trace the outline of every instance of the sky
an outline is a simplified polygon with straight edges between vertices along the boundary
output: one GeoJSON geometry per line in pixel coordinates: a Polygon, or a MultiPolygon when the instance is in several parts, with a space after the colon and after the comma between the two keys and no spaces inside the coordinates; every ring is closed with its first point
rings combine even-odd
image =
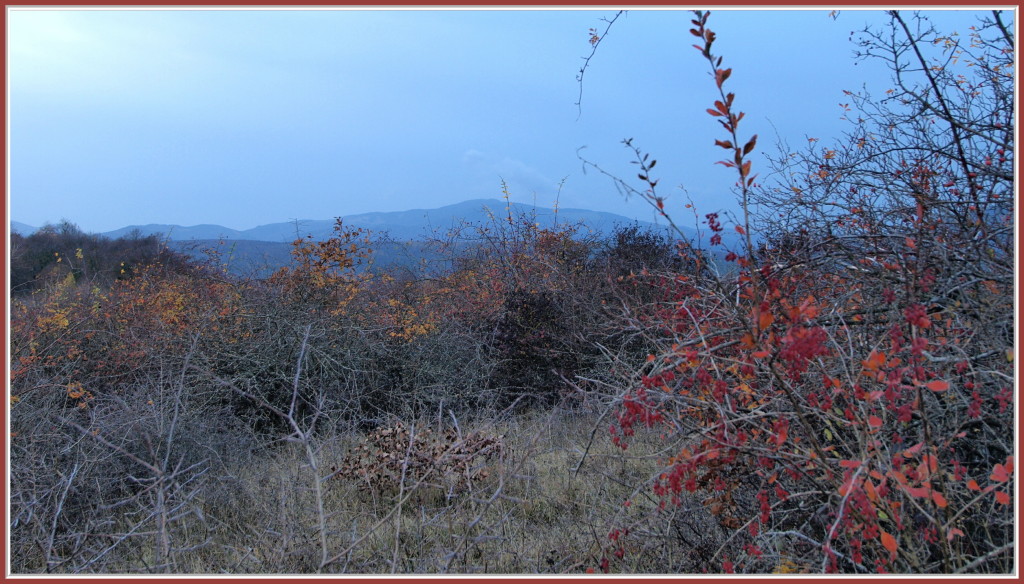
{"type": "MultiPolygon", "coordinates": [[[[8,217],[36,227],[66,219],[88,232],[103,232],[134,224],[219,224],[236,230],[298,219],[322,219],[367,212],[433,208],[470,199],[502,197],[503,180],[513,201],[606,211],[652,221],[653,210],[638,198],[626,199],[608,178],[583,167],[580,156],[639,186],[622,139],[629,138],[659,162],[654,174],[669,211],[687,225],[687,201],[703,212],[736,210],[733,173],[714,163],[724,151],[712,145],[723,130],[705,111],[717,96],[707,63],[693,47],[689,11],[631,9],[616,22],[588,66],[581,89],[576,75],[590,51],[589,28],[602,32],[616,9],[498,10],[7,9],[8,217]]],[[[887,20],[879,10],[843,10],[833,19],[827,10],[754,10],[714,9],[707,25],[719,35],[714,49],[734,71],[726,86],[737,95],[735,106],[746,113],[740,134],[760,134],[754,172],[779,140],[799,147],[808,137],[837,138],[850,126],[841,119],[842,90],[865,87],[879,93],[889,86],[888,73],[879,63],[855,61],[850,33],[887,20]]],[[[936,22],[962,31],[975,22],[972,11],[935,12],[936,22]]]]}

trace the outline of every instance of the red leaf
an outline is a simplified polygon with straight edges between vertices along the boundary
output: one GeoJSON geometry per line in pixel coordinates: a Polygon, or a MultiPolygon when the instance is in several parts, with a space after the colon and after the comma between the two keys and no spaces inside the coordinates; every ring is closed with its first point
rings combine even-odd
{"type": "Polygon", "coordinates": [[[719,88],[721,88],[722,84],[728,79],[731,74],[731,68],[729,69],[718,69],[715,73],[716,83],[719,88]]]}
{"type": "Polygon", "coordinates": [[[908,449],[904,450],[903,455],[908,458],[912,456],[921,450],[924,444],[923,442],[920,442],[908,449]]]}
{"type": "Polygon", "coordinates": [[[998,482],[1005,482],[1009,480],[1009,474],[1003,464],[996,464],[991,475],[990,476],[990,480],[998,482]]]}
{"type": "Polygon", "coordinates": [[[998,491],[995,493],[995,497],[998,502],[1005,505],[1009,505],[1011,500],[1009,494],[1004,491],[998,491]]]}
{"type": "Polygon", "coordinates": [[[749,154],[754,148],[756,144],[757,138],[756,134],[752,136],[752,137],[744,147],[743,152],[744,155],[749,154]]]}
{"type": "Polygon", "coordinates": [[[877,428],[882,427],[883,423],[882,419],[877,416],[873,415],[868,418],[868,422],[869,426],[873,428],[877,428]]]}
{"type": "Polygon", "coordinates": [[[745,235],[745,230],[742,226],[736,225],[735,228],[736,232],[740,234],[741,235],[745,235]]]}
{"type": "Polygon", "coordinates": [[[844,498],[849,492],[853,485],[852,480],[848,479],[837,489],[838,494],[844,498]]]}
{"type": "Polygon", "coordinates": [[[759,351],[752,353],[752,357],[760,359],[761,358],[767,357],[771,354],[770,351],[762,350],[763,351],[759,351]]]}
{"type": "Polygon", "coordinates": [[[952,528],[954,529],[950,529],[947,535],[947,541],[952,541],[954,537],[958,535],[962,537],[965,535],[963,531],[957,528],[952,528]]]}
{"type": "Polygon", "coordinates": [[[788,436],[788,426],[783,425],[779,430],[775,438],[775,443],[778,447],[784,444],[788,436]]]}
{"type": "Polygon", "coordinates": [[[936,392],[944,391],[949,388],[949,383],[945,381],[941,380],[936,380],[927,383],[926,386],[929,389],[936,392]]]}
{"type": "Polygon", "coordinates": [[[713,116],[721,116],[724,115],[715,110],[709,108],[705,111],[713,116]]]}
{"type": "Polygon", "coordinates": [[[942,494],[937,491],[932,491],[932,499],[936,505],[940,508],[945,508],[949,505],[946,499],[942,494]]]}
{"type": "Polygon", "coordinates": [[[860,467],[863,463],[863,461],[855,460],[840,460],[839,465],[844,468],[856,468],[860,467]]]}
{"type": "Polygon", "coordinates": [[[973,479],[969,479],[967,483],[967,487],[969,490],[976,491],[980,491],[981,489],[977,482],[973,479]]]}

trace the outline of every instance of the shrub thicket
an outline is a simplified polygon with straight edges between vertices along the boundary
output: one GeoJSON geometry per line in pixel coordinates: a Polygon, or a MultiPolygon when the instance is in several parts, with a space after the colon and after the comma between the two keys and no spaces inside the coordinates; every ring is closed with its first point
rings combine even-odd
{"type": "MultiPolygon", "coordinates": [[[[971,31],[969,48],[893,12],[888,31],[861,35],[865,55],[884,59],[898,75],[885,98],[849,93],[851,130],[841,141],[768,161],[775,171],[761,184],[752,161],[758,139],[747,136],[705,13],[697,11],[692,30],[720,96],[707,111],[723,126],[724,166],[736,172],[740,215],[731,223],[707,212],[708,248],[629,225],[603,240],[572,224],[542,228],[533,216],[507,213],[437,238],[421,271],[362,269],[369,256],[367,233],[338,224],[332,238],[294,241],[292,262],[263,280],[229,275],[214,257],[202,266],[167,252],[155,238],[103,239],[67,224],[11,239],[11,561],[14,572],[351,571],[956,572],[1007,572],[1012,567],[1014,463],[1013,36],[998,12],[971,31]],[[736,244],[722,244],[726,229],[737,232],[736,244]]],[[[648,156],[626,140],[637,157],[642,187],[631,191],[670,219],[648,156]]]]}

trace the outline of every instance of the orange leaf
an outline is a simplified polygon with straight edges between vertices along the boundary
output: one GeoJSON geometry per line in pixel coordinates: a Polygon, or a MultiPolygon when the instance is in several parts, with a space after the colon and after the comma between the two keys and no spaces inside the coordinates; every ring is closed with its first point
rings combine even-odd
{"type": "Polygon", "coordinates": [[[945,508],[949,505],[946,499],[942,494],[937,491],[932,491],[932,499],[935,504],[940,508],[945,508]]]}
{"type": "Polygon", "coordinates": [[[1014,457],[1011,455],[1007,457],[1004,466],[1007,472],[1012,474],[1014,469],[1014,457]]]}
{"type": "Polygon", "coordinates": [[[996,491],[995,496],[996,500],[1000,503],[1006,505],[1010,505],[1010,497],[1008,493],[1004,491],[996,491]]]}
{"type": "Polygon", "coordinates": [[[895,470],[889,470],[887,474],[893,478],[901,485],[905,486],[908,484],[908,480],[906,476],[902,472],[895,470]]]}
{"type": "Polygon", "coordinates": [[[954,529],[950,529],[947,535],[947,541],[952,541],[953,537],[958,535],[962,537],[965,535],[963,531],[957,528],[952,528],[954,529]]]}
{"type": "Polygon", "coordinates": [[[759,318],[759,327],[763,330],[767,328],[772,324],[774,320],[774,315],[770,312],[766,311],[760,313],[759,318]]]}
{"type": "Polygon", "coordinates": [[[969,490],[976,491],[980,491],[981,489],[977,482],[973,479],[970,479],[967,483],[967,487],[969,490]]]}
{"type": "Polygon", "coordinates": [[[819,312],[819,308],[814,304],[815,300],[814,296],[810,296],[801,303],[799,310],[801,318],[809,320],[815,318],[819,312]]]}
{"type": "Polygon", "coordinates": [[[895,554],[897,549],[897,543],[895,539],[892,535],[885,531],[881,531],[881,543],[890,553],[895,554]]]}
{"type": "Polygon", "coordinates": [[[926,486],[922,487],[906,487],[907,493],[913,497],[918,498],[928,498],[931,492],[931,486],[926,486]]]}
{"type": "Polygon", "coordinates": [[[873,484],[870,480],[865,480],[864,485],[865,494],[871,502],[877,503],[879,498],[876,490],[873,484]]]}
{"type": "Polygon", "coordinates": [[[742,164],[740,173],[743,178],[749,175],[751,167],[751,161],[748,160],[742,164]]]}
{"type": "Polygon", "coordinates": [[[746,232],[742,226],[736,225],[735,228],[736,232],[740,234],[741,235],[745,235],[746,232]]]}
{"type": "Polygon", "coordinates": [[[945,381],[941,380],[936,380],[927,383],[926,386],[929,389],[936,392],[944,391],[949,388],[949,383],[945,381]]]}
{"type": "Polygon", "coordinates": [[[886,356],[884,352],[878,352],[873,350],[867,360],[862,361],[862,365],[869,371],[875,371],[884,364],[886,360],[886,356]]]}

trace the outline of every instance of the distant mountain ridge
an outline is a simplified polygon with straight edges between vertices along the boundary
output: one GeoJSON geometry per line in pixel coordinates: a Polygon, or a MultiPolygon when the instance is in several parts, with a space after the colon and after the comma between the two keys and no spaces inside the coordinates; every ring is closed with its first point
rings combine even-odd
{"type": "Polygon", "coordinates": [[[11,221],[10,224],[12,233],[17,233],[23,235],[29,235],[37,230],[37,228],[21,222],[15,221],[11,221]]]}
{"type": "MultiPolygon", "coordinates": [[[[672,239],[679,237],[665,225],[633,220],[613,213],[572,208],[553,209],[495,199],[476,199],[432,209],[418,209],[394,212],[374,212],[342,216],[343,224],[350,228],[362,228],[371,232],[373,263],[379,267],[390,266],[414,267],[432,254],[428,240],[433,236],[444,238],[452,229],[490,226],[495,221],[503,221],[510,211],[514,218],[528,217],[543,227],[583,224],[582,231],[602,237],[611,235],[616,228],[634,226],[666,234],[672,239]]],[[[333,233],[335,219],[279,222],[241,230],[210,224],[187,226],[168,224],[131,225],[99,234],[113,239],[134,234],[141,236],[154,235],[166,241],[170,247],[188,256],[205,261],[211,251],[217,253],[234,274],[264,277],[291,261],[292,242],[298,238],[328,239],[333,233]]],[[[27,236],[38,229],[23,223],[11,221],[11,232],[27,236]]],[[[693,242],[698,232],[691,228],[680,227],[693,242]]],[[[732,234],[722,233],[727,241],[733,239],[732,234]]]]}
{"type": "MultiPolygon", "coordinates": [[[[342,216],[344,226],[367,229],[377,235],[388,233],[394,240],[419,240],[436,233],[442,234],[451,229],[463,225],[488,224],[492,216],[503,217],[506,213],[509,206],[514,216],[535,212],[537,222],[544,227],[550,227],[556,222],[572,224],[580,223],[597,232],[611,233],[615,227],[634,224],[659,230],[666,228],[650,222],[637,221],[612,213],[571,208],[554,209],[494,199],[475,199],[438,208],[390,212],[374,212],[342,216]]],[[[172,241],[207,240],[243,240],[273,242],[290,242],[299,237],[311,236],[318,240],[330,237],[335,223],[334,219],[320,220],[301,220],[268,224],[244,230],[237,230],[218,225],[205,225],[186,226],[163,224],[133,225],[103,233],[106,237],[117,238],[137,230],[142,236],[157,235],[172,241]]],[[[686,229],[691,238],[695,232],[686,229]]]]}

